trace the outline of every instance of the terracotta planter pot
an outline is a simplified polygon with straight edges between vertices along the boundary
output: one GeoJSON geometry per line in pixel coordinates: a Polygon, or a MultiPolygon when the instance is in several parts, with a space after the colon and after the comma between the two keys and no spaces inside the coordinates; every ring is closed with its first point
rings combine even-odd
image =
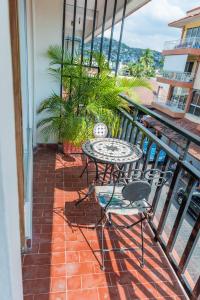
{"type": "Polygon", "coordinates": [[[81,146],[76,146],[73,144],[69,142],[63,142],[63,153],[67,155],[67,154],[78,153],[82,153],[82,149],[81,146]]]}

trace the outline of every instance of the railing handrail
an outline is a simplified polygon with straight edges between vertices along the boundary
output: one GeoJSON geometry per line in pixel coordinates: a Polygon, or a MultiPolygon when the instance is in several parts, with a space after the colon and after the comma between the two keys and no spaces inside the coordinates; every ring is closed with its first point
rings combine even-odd
{"type": "Polygon", "coordinates": [[[192,165],[187,161],[185,159],[181,159],[181,156],[174,150],[170,147],[164,142],[160,139],[154,134],[145,127],[139,122],[133,119],[135,118],[128,113],[128,112],[123,109],[120,109],[120,111],[128,120],[136,125],[141,131],[145,133],[145,135],[149,137],[152,141],[156,143],[160,149],[164,150],[169,157],[178,163],[188,172],[195,178],[198,180],[200,179],[200,171],[192,165]]]}
{"type": "Polygon", "coordinates": [[[171,96],[171,98],[167,100],[165,96],[161,95],[163,96],[159,95],[154,95],[155,102],[156,101],[160,101],[163,102],[161,101],[165,102],[170,101],[175,99],[176,101],[176,97],[182,97],[186,95],[184,94],[177,95],[179,94],[171,96]]]}
{"type": "Polygon", "coordinates": [[[191,72],[184,72],[173,70],[162,70],[160,74],[158,76],[160,75],[162,77],[166,77],[166,78],[178,81],[181,81],[190,82],[194,80],[194,74],[191,72]]]}
{"type": "Polygon", "coordinates": [[[177,71],[175,71],[177,70],[162,70],[162,72],[171,73],[181,74],[188,75],[192,75],[192,72],[177,71]]]}
{"type": "Polygon", "coordinates": [[[174,47],[175,46],[183,47],[184,48],[193,47],[197,46],[194,44],[198,42],[200,43],[200,37],[192,37],[188,38],[183,38],[169,41],[165,41],[164,44],[163,48],[164,50],[168,50],[173,49],[172,46],[174,47]]]}
{"type": "Polygon", "coordinates": [[[166,43],[172,43],[181,42],[189,41],[193,40],[191,41],[199,40],[200,42],[200,37],[193,37],[189,38],[185,38],[177,39],[163,42],[166,43]]]}
{"type": "MultiPolygon", "coordinates": [[[[194,254],[198,246],[199,235],[200,215],[197,209],[196,214],[197,218],[194,223],[191,222],[190,226],[192,227],[190,233],[185,235],[184,243],[180,242],[184,234],[182,227],[190,206],[194,192],[200,181],[200,171],[197,167],[187,160],[184,151],[184,156],[168,145],[162,138],[157,137],[156,133],[148,129],[144,124],[137,120],[138,112],[142,111],[158,119],[157,115],[139,104],[132,102],[127,96],[119,95],[125,100],[136,108],[133,114],[123,109],[119,109],[119,115],[120,125],[117,137],[128,142],[138,146],[143,152],[142,158],[133,166],[137,169],[144,171],[150,167],[151,170],[157,168],[164,172],[169,172],[173,175],[169,181],[168,187],[163,190],[156,183],[152,191],[151,202],[153,218],[149,222],[151,228],[155,234],[156,239],[160,244],[175,272],[181,281],[186,291],[191,299],[197,299],[200,294],[199,286],[200,280],[199,276],[193,287],[187,276],[183,276],[187,270],[190,276],[190,270],[187,269],[194,254]],[[184,193],[184,199],[178,207],[176,215],[171,209],[177,197],[180,186],[184,193]],[[174,248],[180,258],[179,261],[173,254],[174,248]],[[164,238],[166,231],[169,237],[166,241],[164,238]],[[173,222],[171,226],[169,228],[169,222],[173,222]],[[182,249],[178,251],[181,245],[182,249]],[[164,198],[163,193],[166,195],[164,198]]],[[[126,171],[131,175],[133,165],[126,165],[126,171]]],[[[158,183],[163,181],[164,176],[160,174],[158,179],[158,183]]],[[[189,143],[187,143],[186,150],[188,154],[189,143]]]]}
{"type": "Polygon", "coordinates": [[[170,121],[165,117],[164,117],[157,113],[137,103],[132,100],[127,96],[121,93],[119,96],[129,103],[131,105],[137,107],[135,108],[153,117],[165,125],[172,129],[176,132],[180,134],[188,140],[199,146],[200,146],[200,137],[196,135],[185,129],[183,129],[178,126],[172,121],[170,121]]]}

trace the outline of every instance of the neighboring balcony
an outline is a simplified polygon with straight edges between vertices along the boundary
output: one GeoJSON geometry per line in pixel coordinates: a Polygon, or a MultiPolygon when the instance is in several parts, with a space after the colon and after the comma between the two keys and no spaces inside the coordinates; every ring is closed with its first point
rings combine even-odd
{"type": "Polygon", "coordinates": [[[182,39],[171,41],[167,41],[164,43],[163,54],[163,55],[180,54],[187,54],[200,55],[200,38],[198,37],[194,37],[196,38],[190,38],[182,39]]]}
{"type": "Polygon", "coordinates": [[[169,84],[173,86],[178,86],[188,88],[192,88],[194,77],[194,76],[192,73],[188,72],[168,71],[162,71],[162,73],[157,78],[158,81],[160,82],[169,84]]]}
{"type": "Polygon", "coordinates": [[[158,110],[174,118],[183,118],[185,114],[185,103],[182,103],[179,101],[174,97],[173,97],[169,100],[164,99],[166,98],[160,97],[155,97],[153,103],[152,101],[152,106],[158,110]]]}

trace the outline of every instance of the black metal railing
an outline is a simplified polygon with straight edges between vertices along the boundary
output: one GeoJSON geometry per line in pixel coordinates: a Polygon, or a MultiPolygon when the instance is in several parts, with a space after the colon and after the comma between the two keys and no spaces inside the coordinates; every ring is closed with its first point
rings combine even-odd
{"type": "MultiPolygon", "coordinates": [[[[163,170],[169,170],[173,171],[173,175],[167,187],[160,189],[152,186],[152,193],[150,198],[153,208],[153,217],[151,222],[151,226],[155,234],[156,239],[161,245],[175,271],[191,299],[197,299],[200,294],[200,280],[198,272],[198,264],[196,260],[200,258],[193,254],[198,252],[198,242],[200,245],[200,214],[193,218],[188,216],[188,212],[190,208],[193,193],[200,181],[200,171],[194,166],[186,160],[186,153],[191,142],[200,145],[200,138],[188,131],[177,127],[177,125],[158,114],[142,106],[132,102],[130,99],[123,95],[119,95],[125,100],[134,108],[132,114],[123,110],[119,110],[120,126],[118,133],[119,138],[140,146],[143,151],[143,157],[139,162],[135,163],[137,168],[144,170],[147,168],[159,168],[163,170]],[[138,120],[138,113],[150,115],[178,133],[186,139],[186,146],[183,154],[179,154],[171,148],[160,138],[155,135],[138,120]],[[192,282],[188,268],[193,260],[193,274],[196,267],[196,277],[192,282]],[[181,188],[183,197],[180,206],[176,200],[178,192],[181,188]],[[189,217],[190,219],[190,225],[185,229],[186,224],[189,217]]],[[[131,164],[130,168],[134,167],[131,164]]]]}

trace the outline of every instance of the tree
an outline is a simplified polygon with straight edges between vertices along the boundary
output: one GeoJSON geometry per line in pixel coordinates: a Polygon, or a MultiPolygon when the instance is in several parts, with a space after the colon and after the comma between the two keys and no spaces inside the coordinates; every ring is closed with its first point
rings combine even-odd
{"type": "Polygon", "coordinates": [[[153,77],[155,76],[155,72],[154,59],[152,51],[150,49],[146,49],[142,56],[139,59],[136,63],[129,63],[127,67],[131,76],[139,78],[148,78],[153,77]]]}

